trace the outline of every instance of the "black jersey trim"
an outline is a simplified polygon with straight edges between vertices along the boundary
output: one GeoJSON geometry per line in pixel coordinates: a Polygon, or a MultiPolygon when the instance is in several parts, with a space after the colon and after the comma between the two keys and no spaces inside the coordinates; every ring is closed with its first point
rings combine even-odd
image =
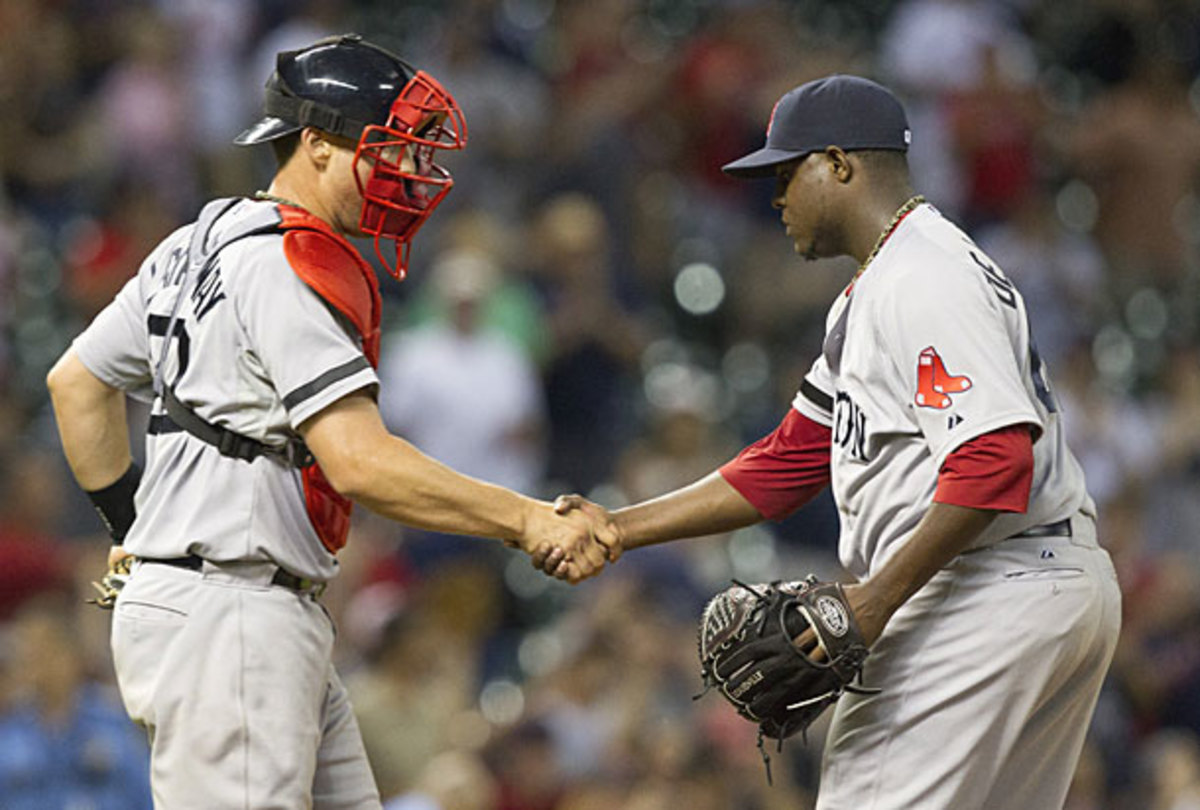
{"type": "Polygon", "coordinates": [[[283,404],[289,411],[299,404],[331,385],[354,374],[372,368],[365,357],[360,356],[351,360],[324,373],[315,379],[299,387],[286,395],[283,399],[283,404]]]}
{"type": "Polygon", "coordinates": [[[826,413],[832,413],[833,398],[819,389],[806,379],[801,382],[800,393],[810,402],[826,413]]]}

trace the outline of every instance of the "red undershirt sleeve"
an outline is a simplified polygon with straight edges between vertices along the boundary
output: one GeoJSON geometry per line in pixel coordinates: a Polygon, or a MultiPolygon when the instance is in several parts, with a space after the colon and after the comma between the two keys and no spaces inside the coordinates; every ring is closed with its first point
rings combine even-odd
{"type": "Polygon", "coordinates": [[[791,409],[774,431],[743,450],[740,454],[720,468],[721,475],[766,518],[776,521],[786,517],[816,496],[830,482],[830,451],[831,429],[791,409]]]}
{"type": "Polygon", "coordinates": [[[935,502],[975,508],[1008,512],[1024,513],[1028,507],[1034,468],[1032,441],[1029,424],[1016,424],[987,433],[962,444],[946,458],[939,473],[938,484],[934,497],[935,502]]]}

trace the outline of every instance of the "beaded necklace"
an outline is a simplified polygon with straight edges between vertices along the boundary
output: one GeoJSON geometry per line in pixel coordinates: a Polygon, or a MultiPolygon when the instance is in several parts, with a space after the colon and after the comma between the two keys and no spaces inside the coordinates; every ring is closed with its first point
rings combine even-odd
{"type": "Polygon", "coordinates": [[[293,201],[274,195],[262,190],[255,191],[254,197],[256,200],[269,201],[290,206],[307,211],[308,209],[301,205],[293,201]]]}
{"type": "Polygon", "coordinates": [[[871,251],[860,265],[846,290],[847,294],[875,257],[904,217],[918,206],[926,201],[924,196],[918,194],[907,200],[895,213],[888,224],[880,234],[871,251]]]}

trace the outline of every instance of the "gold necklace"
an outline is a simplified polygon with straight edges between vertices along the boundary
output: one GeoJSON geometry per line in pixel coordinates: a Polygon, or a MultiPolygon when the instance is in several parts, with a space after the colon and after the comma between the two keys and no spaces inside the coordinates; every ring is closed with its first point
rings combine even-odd
{"type": "Polygon", "coordinates": [[[926,201],[924,196],[918,194],[907,200],[895,213],[888,224],[880,234],[869,254],[860,265],[851,282],[852,285],[863,273],[903,218],[918,206],[926,201]]]}
{"type": "Polygon", "coordinates": [[[274,195],[262,190],[255,191],[254,197],[256,200],[269,201],[298,208],[307,211],[307,208],[293,201],[274,195]]]}

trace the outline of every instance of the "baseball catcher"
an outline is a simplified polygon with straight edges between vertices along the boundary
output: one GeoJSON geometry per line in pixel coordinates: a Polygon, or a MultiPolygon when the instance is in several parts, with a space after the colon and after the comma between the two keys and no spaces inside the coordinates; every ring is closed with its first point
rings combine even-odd
{"type": "Polygon", "coordinates": [[[703,610],[699,630],[699,656],[706,689],[717,687],[743,717],[759,725],[760,747],[764,737],[780,741],[804,730],[845,691],[870,692],[855,683],[869,652],[839,583],[820,581],[812,574],[803,581],[752,586],[738,583],[715,595],[703,610]]]}

